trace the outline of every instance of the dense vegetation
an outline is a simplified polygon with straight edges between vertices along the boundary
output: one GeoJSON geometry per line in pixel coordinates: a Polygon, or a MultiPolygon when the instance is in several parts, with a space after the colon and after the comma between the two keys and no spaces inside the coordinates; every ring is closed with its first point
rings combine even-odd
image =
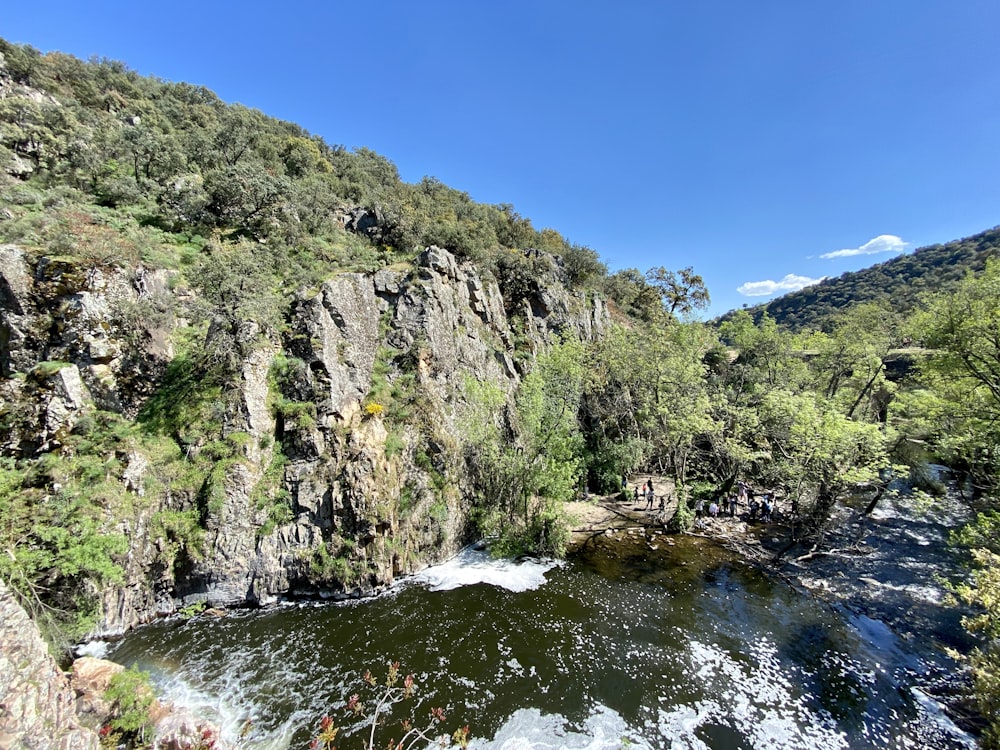
{"type": "MultiPolygon", "coordinates": [[[[940,245],[928,246],[855,272],[848,272],[748,309],[756,321],[766,314],[782,326],[792,331],[815,329],[826,330],[840,313],[849,307],[862,302],[877,303],[903,317],[918,308],[928,293],[941,294],[956,288],[969,272],[978,273],[984,269],[986,260],[1000,254],[1000,228],[994,228],[969,237],[940,245]]],[[[733,315],[729,312],[722,321],[733,315]]]]}
{"type": "MultiPolygon", "coordinates": [[[[607,335],[590,344],[567,338],[538,354],[515,394],[506,419],[497,420],[505,394],[473,381],[465,389],[472,412],[460,446],[480,530],[499,538],[498,549],[560,552],[566,542],[560,507],[583,487],[612,492],[627,472],[650,469],[671,475],[682,504],[675,523],[683,529],[694,497],[721,494],[743,478],[784,498],[789,546],[823,544],[838,497],[862,485],[878,497],[891,477],[908,472],[918,488],[932,493],[942,490],[921,469],[931,458],[958,470],[978,519],[955,540],[967,548],[974,575],[957,593],[982,612],[967,624],[983,639],[971,662],[985,716],[997,717],[1000,665],[1000,545],[1000,461],[997,426],[1000,415],[1000,265],[984,263],[1000,236],[995,230],[958,243],[923,250],[853,276],[855,287],[821,284],[781,304],[783,326],[765,312],[736,311],[716,328],[683,317],[706,304],[709,295],[694,270],[627,270],[609,276],[594,250],[571,243],[552,229],[537,230],[509,205],[484,205],[432,178],[407,185],[389,160],[371,151],[333,146],[295,126],[220,100],[204,88],[138,76],[117,62],[79,60],[0,42],[6,66],[0,87],[26,86],[45,95],[0,97],[0,241],[18,244],[36,257],[67,258],[88,268],[169,268],[193,293],[180,311],[174,297],[119,312],[124,316],[181,315],[192,323],[177,334],[174,359],[136,405],[136,418],[98,409],[56,449],[22,443],[0,459],[0,573],[36,614],[68,613],[85,632],[99,584],[121,579],[122,530],[107,518],[127,517],[135,499],[114,482],[136,446],[153,459],[156,486],[175,501],[158,515],[166,567],[179,555],[198,556],[200,535],[213,518],[225,467],[237,460],[247,436],[223,429],[229,378],[257,346],[280,335],[290,304],[334,273],[410,263],[427,244],[445,247],[496,280],[512,310],[553,256],[567,284],[608,298],[617,321],[607,335]],[[886,365],[904,340],[926,344],[906,377],[890,378],[886,365]],[[982,273],[955,276],[946,295],[926,295],[917,279],[942,278],[960,265],[982,273]]],[[[420,421],[419,398],[382,363],[368,408],[372,416],[393,405],[394,419],[420,421]]],[[[281,446],[263,492],[275,525],[288,519],[288,499],[280,489],[281,446]]],[[[307,401],[276,395],[274,407],[284,420],[306,422],[315,414],[307,401]]],[[[297,362],[279,357],[272,371],[276,394],[297,362]]],[[[322,574],[351,575],[333,559],[315,561],[322,574]]],[[[5,430],[18,417],[11,404],[0,404],[5,430]]],[[[994,723],[986,742],[1000,745],[1000,724],[994,723]]],[[[44,376],[3,371],[3,378],[44,376]]]]}

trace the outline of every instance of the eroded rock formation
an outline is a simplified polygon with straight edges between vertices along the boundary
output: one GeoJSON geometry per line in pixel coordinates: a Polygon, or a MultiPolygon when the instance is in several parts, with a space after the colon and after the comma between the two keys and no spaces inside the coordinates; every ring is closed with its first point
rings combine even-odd
{"type": "MultiPolygon", "coordinates": [[[[156,459],[136,444],[119,457],[121,487],[136,500],[113,524],[130,542],[121,560],[126,582],[104,590],[99,633],[114,633],[186,605],[264,605],[286,596],[357,596],[452,554],[468,539],[467,498],[463,492],[462,421],[469,409],[463,393],[467,379],[491,383],[510,395],[538,351],[561,335],[589,339],[600,335],[610,320],[600,297],[567,291],[555,259],[517,299],[504,298],[496,281],[441,248],[429,247],[412,266],[334,275],[312,293],[300,293],[287,312],[283,333],[264,337],[249,323],[239,333],[255,343],[240,363],[224,404],[222,433],[235,448],[233,457],[220,464],[214,495],[172,492],[157,475],[156,459]],[[197,555],[164,534],[163,512],[200,508],[203,538],[197,555]],[[406,419],[384,410],[408,411],[406,419]]],[[[99,408],[132,419],[161,384],[173,356],[172,338],[184,325],[185,289],[171,290],[170,272],[93,266],[30,256],[19,247],[5,245],[0,252],[0,407],[11,427],[0,450],[8,456],[27,457],[58,451],[79,421],[99,408]]],[[[207,449],[204,441],[184,443],[188,456],[207,449]]],[[[533,260],[544,269],[546,255],[533,260]]]]}

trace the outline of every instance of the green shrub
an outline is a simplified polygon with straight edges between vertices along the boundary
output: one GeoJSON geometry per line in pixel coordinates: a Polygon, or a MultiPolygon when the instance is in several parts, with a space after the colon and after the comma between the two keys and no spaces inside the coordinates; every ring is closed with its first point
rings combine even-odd
{"type": "Polygon", "coordinates": [[[693,526],[695,518],[694,510],[689,505],[687,499],[687,494],[682,487],[677,490],[677,502],[675,514],[671,518],[668,525],[671,531],[680,532],[686,532],[693,526]]]}
{"type": "Polygon", "coordinates": [[[133,667],[113,675],[103,697],[111,704],[112,715],[109,726],[113,733],[118,735],[118,741],[124,743],[126,747],[139,747],[144,745],[147,732],[151,729],[152,723],[150,712],[154,699],[154,695],[149,682],[149,675],[133,667]]]}
{"type": "Polygon", "coordinates": [[[386,436],[385,449],[385,454],[387,458],[391,458],[401,453],[404,449],[406,445],[404,438],[398,433],[394,431],[390,431],[386,436]]]}
{"type": "MultiPolygon", "coordinates": [[[[309,579],[314,583],[328,583],[332,581],[340,582],[346,588],[356,579],[356,573],[349,560],[346,556],[334,556],[326,543],[314,549],[309,560],[309,579]]],[[[345,554],[350,553],[345,544],[342,550],[345,554]]]]}

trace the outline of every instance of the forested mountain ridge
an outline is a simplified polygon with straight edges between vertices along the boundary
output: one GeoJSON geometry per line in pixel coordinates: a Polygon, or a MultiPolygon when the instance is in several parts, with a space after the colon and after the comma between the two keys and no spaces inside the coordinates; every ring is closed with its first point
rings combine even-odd
{"type": "MultiPolygon", "coordinates": [[[[747,309],[756,321],[766,314],[783,327],[792,331],[828,328],[839,313],[856,304],[877,303],[903,317],[916,308],[923,297],[930,293],[942,293],[952,289],[970,273],[978,274],[984,269],[987,259],[1000,254],[1000,226],[970,236],[943,244],[927,246],[858,271],[849,272],[747,309]]],[[[720,317],[720,321],[731,319],[735,310],[720,317]]]]}

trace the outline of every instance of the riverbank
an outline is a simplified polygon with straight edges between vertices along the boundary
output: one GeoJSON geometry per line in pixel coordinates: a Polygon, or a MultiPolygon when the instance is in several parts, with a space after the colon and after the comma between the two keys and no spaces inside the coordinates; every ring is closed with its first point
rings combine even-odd
{"type": "Polygon", "coordinates": [[[644,474],[631,477],[627,487],[643,488],[647,481],[653,480],[655,498],[651,509],[647,509],[648,503],[643,497],[633,500],[632,489],[627,490],[625,496],[620,493],[605,495],[590,495],[587,500],[567,503],[564,508],[570,521],[571,534],[568,551],[572,552],[602,536],[611,537],[617,534],[630,532],[634,535],[640,531],[657,536],[665,530],[665,526],[676,510],[676,495],[673,483],[662,476],[644,474]],[[663,501],[662,511],[660,507],[661,497],[663,501]]]}

